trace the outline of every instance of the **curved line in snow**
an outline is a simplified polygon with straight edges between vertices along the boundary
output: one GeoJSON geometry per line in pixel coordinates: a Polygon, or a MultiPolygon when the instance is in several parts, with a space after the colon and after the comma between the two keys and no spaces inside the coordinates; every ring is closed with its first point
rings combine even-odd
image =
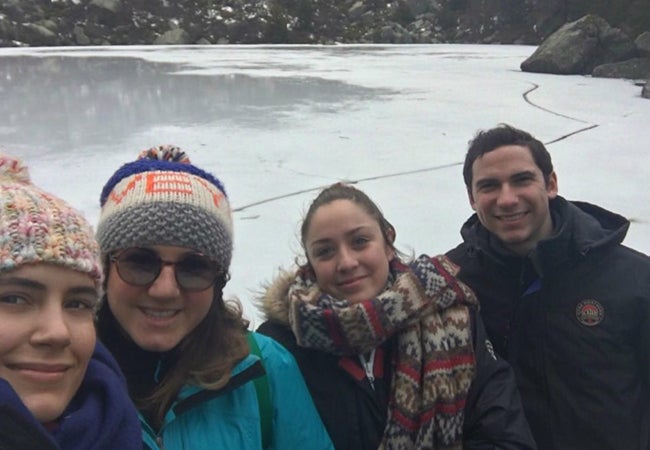
{"type": "MultiPolygon", "coordinates": [[[[533,86],[529,89],[523,93],[523,97],[526,102],[532,106],[536,108],[557,116],[566,118],[575,121],[586,124],[590,123],[589,122],[573,117],[559,113],[555,111],[545,108],[535,103],[529,98],[529,94],[540,87],[535,83],[531,83],[533,86]]],[[[591,124],[587,126],[574,131],[565,135],[559,137],[550,141],[544,143],[545,145],[549,145],[565,139],[576,134],[586,131],[590,130],[599,126],[598,124],[591,124]]]]}
{"type": "MultiPolygon", "coordinates": [[[[356,184],[362,182],[389,178],[439,170],[464,164],[462,162],[456,162],[438,166],[374,176],[353,180],[341,180],[350,184],[356,184]]],[[[314,191],[318,191],[328,186],[322,185],[268,198],[244,205],[239,207],[233,208],[232,212],[242,212],[249,208],[314,191]]],[[[533,107],[557,116],[585,124],[589,122],[577,118],[562,114],[552,110],[543,107],[537,104],[530,99],[529,94],[539,88],[539,85],[532,83],[532,87],[523,93],[524,100],[533,107]]],[[[569,137],[589,130],[598,127],[598,124],[589,124],[589,125],[544,143],[545,145],[549,145],[565,139],[569,137]]]]}
{"type": "Polygon", "coordinates": [[[588,122],[577,118],[566,115],[560,113],[543,107],[539,105],[534,102],[529,98],[529,94],[539,88],[539,85],[532,83],[533,87],[524,92],[523,97],[526,102],[532,106],[536,108],[557,116],[566,118],[575,121],[583,123],[588,123],[588,122]]]}
{"type": "MultiPolygon", "coordinates": [[[[425,168],[399,172],[363,178],[355,180],[340,180],[343,182],[350,184],[356,184],[362,182],[408,175],[445,169],[463,164],[463,162],[457,162],[425,168]]],[[[309,192],[320,190],[330,185],[326,185],[322,186],[318,186],[297,191],[265,199],[242,206],[241,207],[233,208],[232,212],[240,212],[252,207],[291,197],[309,192]]]]}

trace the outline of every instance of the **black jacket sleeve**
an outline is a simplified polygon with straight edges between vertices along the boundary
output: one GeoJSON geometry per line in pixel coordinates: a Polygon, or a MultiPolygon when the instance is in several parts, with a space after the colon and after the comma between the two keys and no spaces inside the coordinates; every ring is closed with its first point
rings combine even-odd
{"type": "Polygon", "coordinates": [[[465,450],[532,450],[537,448],[525,417],[523,408],[517,388],[513,370],[505,360],[497,357],[488,338],[479,315],[473,310],[471,315],[476,364],[476,374],[469,391],[465,411],[465,420],[463,429],[465,450]]]}

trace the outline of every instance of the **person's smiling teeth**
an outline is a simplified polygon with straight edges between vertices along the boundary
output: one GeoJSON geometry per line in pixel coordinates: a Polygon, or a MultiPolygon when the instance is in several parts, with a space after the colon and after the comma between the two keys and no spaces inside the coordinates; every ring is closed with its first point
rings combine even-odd
{"type": "Polygon", "coordinates": [[[507,221],[515,221],[523,217],[526,214],[523,212],[519,213],[506,215],[502,215],[498,216],[500,220],[507,221]]]}

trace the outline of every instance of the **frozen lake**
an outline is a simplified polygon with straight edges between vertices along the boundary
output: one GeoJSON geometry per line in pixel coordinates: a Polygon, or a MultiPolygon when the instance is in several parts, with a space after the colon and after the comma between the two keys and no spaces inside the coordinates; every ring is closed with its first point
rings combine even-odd
{"type": "Polygon", "coordinates": [[[648,190],[650,100],[640,98],[640,88],[627,80],[523,73],[518,65],[535,50],[532,46],[446,45],[408,46],[258,46],[49,48],[0,49],[0,150],[19,155],[29,164],[34,182],[75,204],[95,223],[99,213],[99,193],[106,180],[122,164],[135,158],[141,149],[170,142],[186,150],[193,162],[223,180],[234,210],[235,249],[227,295],[239,297],[254,325],[259,322],[251,300],[264,282],[270,280],[280,267],[289,267],[299,253],[298,225],[317,189],[340,179],[356,183],[376,200],[397,229],[397,247],[407,252],[437,254],[459,243],[459,228],[471,213],[460,172],[467,142],[477,130],[505,122],[529,131],[549,146],[558,174],[561,196],[597,203],[634,221],[625,243],[644,252],[650,253],[650,198],[648,190]]]}

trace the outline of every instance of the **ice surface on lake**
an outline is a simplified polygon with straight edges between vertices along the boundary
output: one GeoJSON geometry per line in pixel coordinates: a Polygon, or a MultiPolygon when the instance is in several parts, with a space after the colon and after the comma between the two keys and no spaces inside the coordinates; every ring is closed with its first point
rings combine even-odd
{"type": "Polygon", "coordinates": [[[170,142],[186,150],[193,162],[223,180],[234,210],[235,250],[226,296],[238,296],[256,326],[260,319],[252,303],[255,293],[283,267],[289,268],[300,251],[298,223],[318,188],[339,180],[354,182],[376,200],[397,230],[397,246],[408,253],[441,253],[460,242],[459,228],[471,213],[460,172],[467,142],[477,130],[505,122],[529,131],[546,143],[554,158],[561,196],[592,202],[624,215],[633,221],[625,243],[646,253],[650,252],[650,197],[648,190],[650,100],[640,98],[641,88],[626,80],[524,73],[518,65],[535,50],[530,46],[447,45],[406,46],[266,46],[22,48],[0,49],[0,150],[19,155],[29,164],[34,181],[71,202],[96,223],[99,212],[98,197],[104,183],[121,164],[133,160],[141,149],[170,142]]]}

